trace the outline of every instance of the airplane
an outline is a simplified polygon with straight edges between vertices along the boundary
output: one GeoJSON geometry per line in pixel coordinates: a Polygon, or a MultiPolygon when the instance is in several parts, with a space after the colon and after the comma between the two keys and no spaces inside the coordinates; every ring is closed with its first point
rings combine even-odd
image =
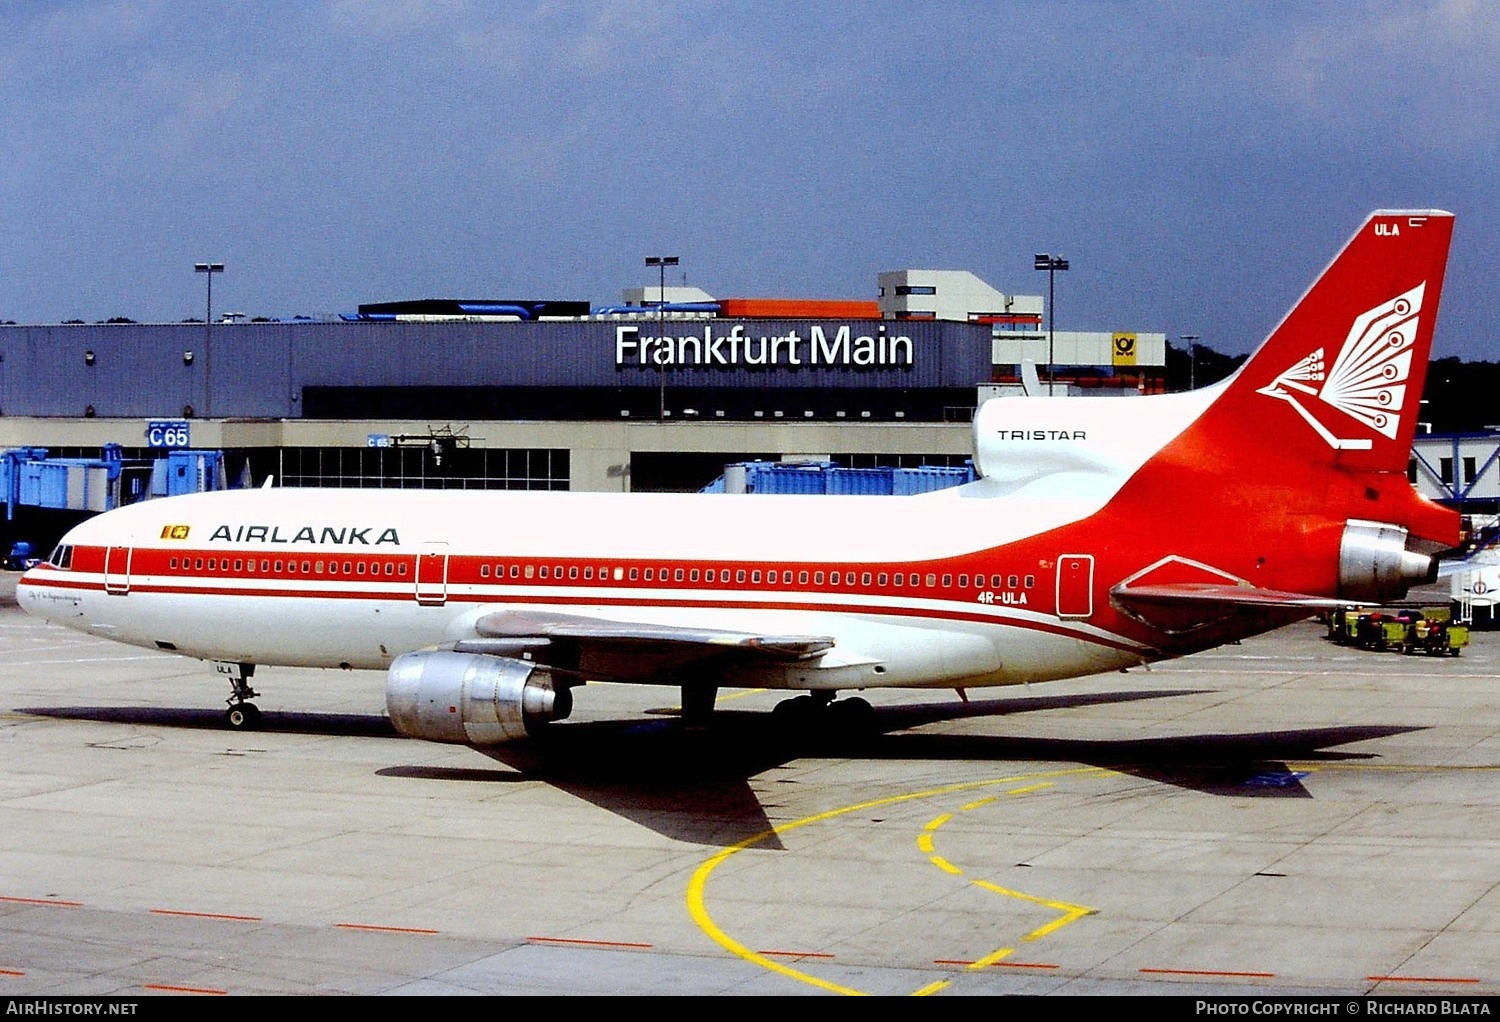
{"type": "Polygon", "coordinates": [[[261,666],[385,670],[387,713],[401,735],[486,749],[540,735],[571,714],[575,694],[596,681],[676,686],[685,727],[709,729],[720,688],[743,687],[803,693],[777,703],[772,717],[800,727],[858,726],[872,711],[858,692],[888,688],[968,690],[1117,672],[1241,640],[1349,602],[1387,602],[1436,577],[1439,554],[1459,544],[1460,516],[1418,494],[1406,477],[1454,219],[1440,209],[1373,212],[1262,345],[1228,380],[1195,391],[1118,399],[1023,395],[987,400],[973,417],[976,482],[917,496],[650,494],[277,488],[220,491],[151,500],[107,512],[77,526],[17,584],[18,603],[32,614],[92,635],[206,660],[231,684],[227,724],[248,729],[260,721],[250,680],[261,666]]]}

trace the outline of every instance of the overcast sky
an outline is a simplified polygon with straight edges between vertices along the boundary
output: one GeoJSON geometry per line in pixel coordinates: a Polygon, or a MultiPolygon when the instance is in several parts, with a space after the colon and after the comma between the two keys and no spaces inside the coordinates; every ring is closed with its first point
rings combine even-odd
{"type": "Polygon", "coordinates": [[[1057,328],[1192,333],[1225,353],[1253,349],[1372,209],[1437,207],[1458,214],[1435,354],[1500,361],[1500,303],[1492,293],[1500,252],[1500,16],[1481,0],[1387,3],[1105,2],[570,2],[4,0],[0,15],[0,321],[175,320],[204,314],[205,280],[192,263],[225,262],[214,282],[214,310],[278,317],[352,311],[361,303],[433,297],[618,301],[624,288],[655,281],[645,255],[679,255],[672,277],[722,297],[875,298],[878,271],[903,268],[968,269],[1005,293],[1046,294],[1034,252],[1068,257],[1072,269],[1057,276],[1057,328]]]}

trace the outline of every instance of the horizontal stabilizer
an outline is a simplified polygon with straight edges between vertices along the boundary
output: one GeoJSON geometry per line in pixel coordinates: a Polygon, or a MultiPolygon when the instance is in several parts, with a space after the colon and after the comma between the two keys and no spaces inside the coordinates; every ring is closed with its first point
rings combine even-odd
{"type": "Polygon", "coordinates": [[[1180,582],[1134,586],[1126,585],[1116,586],[1111,592],[1112,599],[1124,612],[1174,635],[1236,619],[1257,618],[1287,623],[1344,605],[1347,601],[1229,583],[1180,582]]]}

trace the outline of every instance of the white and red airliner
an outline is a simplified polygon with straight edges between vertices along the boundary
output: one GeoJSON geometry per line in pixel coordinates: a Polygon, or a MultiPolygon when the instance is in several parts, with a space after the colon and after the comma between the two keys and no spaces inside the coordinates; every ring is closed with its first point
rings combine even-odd
{"type": "Polygon", "coordinates": [[[1180,656],[1281,626],[1341,601],[1387,601],[1436,576],[1436,553],[1459,543],[1459,516],[1418,495],[1406,475],[1452,230],[1452,214],[1430,210],[1374,212],[1263,345],[1228,381],[1189,393],[1127,399],[1023,397],[989,400],[975,416],[976,483],[913,497],[680,495],[262,488],[150,500],[81,523],[17,587],[27,611],[93,635],[212,661],[231,684],[230,725],[256,723],[250,680],[256,667],[282,665],[386,670],[388,713],[403,735],[484,747],[524,737],[570,713],[574,690],[594,680],[679,686],[686,720],[706,723],[722,685],[807,692],[780,705],[799,720],[868,711],[865,700],[834,695],[888,687],[966,689],[1084,676],[1180,656]]]}

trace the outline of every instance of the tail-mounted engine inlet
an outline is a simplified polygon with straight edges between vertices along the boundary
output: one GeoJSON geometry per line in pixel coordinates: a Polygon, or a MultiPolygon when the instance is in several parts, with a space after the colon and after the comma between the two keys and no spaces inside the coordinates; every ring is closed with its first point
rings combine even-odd
{"type": "Polygon", "coordinates": [[[1404,527],[1385,523],[1352,520],[1345,523],[1340,546],[1338,595],[1342,598],[1362,602],[1379,603],[1403,598],[1412,585],[1429,583],[1436,580],[1437,561],[1429,555],[1407,548],[1408,531],[1404,527]]]}

